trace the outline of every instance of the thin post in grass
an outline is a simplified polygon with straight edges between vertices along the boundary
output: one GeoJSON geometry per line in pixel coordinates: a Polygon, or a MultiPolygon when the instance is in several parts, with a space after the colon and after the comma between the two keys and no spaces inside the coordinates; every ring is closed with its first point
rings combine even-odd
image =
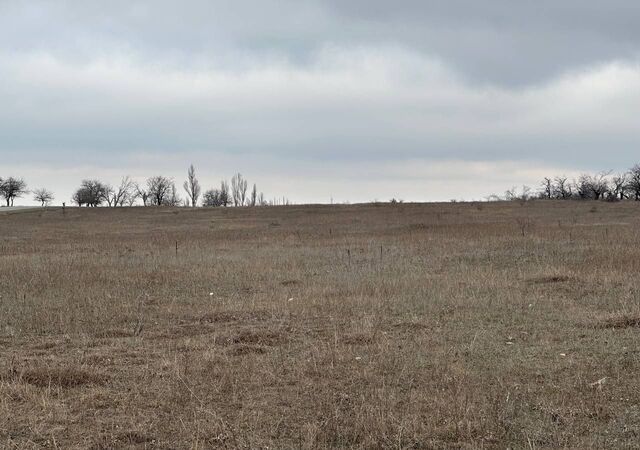
{"type": "Polygon", "coordinates": [[[349,268],[351,265],[351,254],[350,249],[347,249],[348,261],[349,268]]]}
{"type": "Polygon", "coordinates": [[[178,256],[178,242],[176,239],[175,245],[175,249],[176,257],[178,256]]]}

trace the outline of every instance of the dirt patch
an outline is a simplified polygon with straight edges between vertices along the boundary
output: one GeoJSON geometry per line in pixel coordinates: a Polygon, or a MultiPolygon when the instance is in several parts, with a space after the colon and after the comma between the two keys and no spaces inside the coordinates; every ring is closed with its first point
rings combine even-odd
{"type": "Polygon", "coordinates": [[[186,323],[181,325],[168,328],[155,333],[149,333],[149,335],[160,338],[172,339],[184,337],[191,337],[204,335],[213,333],[216,331],[214,327],[204,323],[186,323]]]}
{"type": "Polygon", "coordinates": [[[566,282],[571,280],[571,277],[564,275],[549,275],[547,276],[542,276],[530,278],[525,281],[529,284],[544,284],[561,283],[566,282]]]}
{"type": "Polygon", "coordinates": [[[142,433],[134,431],[128,431],[119,434],[113,437],[105,436],[100,439],[101,440],[90,447],[91,450],[105,450],[114,448],[118,448],[122,446],[134,446],[141,445],[145,448],[148,447],[144,444],[150,444],[155,442],[155,439],[142,433]]]}
{"type": "Polygon", "coordinates": [[[253,345],[238,345],[228,349],[227,353],[232,356],[241,356],[251,354],[263,354],[267,352],[267,350],[265,347],[253,345]]]}
{"type": "Polygon", "coordinates": [[[274,346],[280,344],[283,340],[283,336],[278,332],[267,330],[248,330],[229,336],[221,336],[216,339],[216,343],[220,345],[232,345],[236,344],[249,345],[274,346]]]}
{"type": "Polygon", "coordinates": [[[630,328],[635,328],[640,327],[640,315],[632,316],[623,315],[621,316],[610,317],[603,320],[599,325],[602,328],[611,328],[615,329],[630,328]]]}
{"type": "Polygon", "coordinates": [[[196,319],[199,323],[218,323],[241,322],[258,322],[267,320],[271,315],[266,311],[259,310],[257,311],[224,311],[208,313],[201,316],[196,319]]]}
{"type": "Polygon", "coordinates": [[[107,377],[101,374],[91,372],[87,370],[70,367],[55,368],[49,367],[42,367],[38,368],[29,368],[22,371],[13,370],[1,378],[8,380],[18,381],[40,387],[47,387],[51,386],[65,388],[70,388],[89,384],[102,385],[107,381],[107,377]]]}
{"type": "Polygon", "coordinates": [[[59,348],[65,345],[65,343],[61,341],[47,341],[49,342],[44,342],[33,345],[32,348],[35,350],[50,350],[54,349],[59,348]]]}
{"type": "Polygon", "coordinates": [[[341,339],[342,343],[349,345],[365,345],[369,344],[373,342],[373,338],[371,336],[363,334],[354,334],[345,336],[341,339]]]}

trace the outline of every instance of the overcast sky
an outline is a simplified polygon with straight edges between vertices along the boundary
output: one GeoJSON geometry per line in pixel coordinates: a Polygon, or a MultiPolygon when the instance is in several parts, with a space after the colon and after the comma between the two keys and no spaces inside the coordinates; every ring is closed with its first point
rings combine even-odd
{"type": "Polygon", "coordinates": [[[171,176],[181,185],[189,163],[193,163],[205,189],[239,171],[269,197],[285,195],[295,202],[364,201],[398,198],[416,201],[479,199],[524,183],[536,187],[543,176],[609,169],[619,171],[640,161],[640,2],[631,0],[443,1],[336,0],[28,1],[0,0],[0,176],[23,176],[32,188],[47,186],[56,193],[57,203],[67,201],[82,178],[97,177],[114,184],[125,174],[141,180],[156,173],[171,176]]]}

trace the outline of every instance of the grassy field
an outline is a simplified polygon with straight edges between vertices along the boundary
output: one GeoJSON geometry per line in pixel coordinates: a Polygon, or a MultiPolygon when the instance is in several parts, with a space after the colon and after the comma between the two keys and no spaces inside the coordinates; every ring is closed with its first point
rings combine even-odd
{"type": "Polygon", "coordinates": [[[4,448],[383,448],[633,448],[640,442],[640,205],[635,203],[539,202],[524,203],[420,204],[205,209],[101,208],[10,212],[0,215],[0,446],[4,448]]]}

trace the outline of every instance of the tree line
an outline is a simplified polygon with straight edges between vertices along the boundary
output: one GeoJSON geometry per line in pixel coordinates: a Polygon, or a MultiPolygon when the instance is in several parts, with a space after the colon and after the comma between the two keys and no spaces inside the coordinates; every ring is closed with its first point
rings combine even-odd
{"type": "MultiPolygon", "coordinates": [[[[202,191],[194,166],[190,165],[183,187],[187,197],[182,198],[180,192],[172,178],[160,175],[150,177],[141,183],[134,181],[128,176],[123,177],[119,185],[114,186],[96,179],[84,179],[72,196],[72,202],[78,206],[95,207],[106,205],[110,207],[133,206],[139,202],[144,206],[195,206],[211,207],[287,205],[291,203],[285,197],[267,200],[262,192],[258,192],[256,183],[249,192],[249,183],[239,172],[232,176],[230,183],[223,179],[218,187],[202,191]]],[[[514,200],[551,199],[568,200],[573,199],[618,201],[628,199],[640,201],[640,164],[636,164],[627,171],[615,174],[605,171],[592,174],[582,174],[573,180],[565,176],[544,177],[538,190],[525,186],[519,190],[515,187],[506,191],[504,197],[490,195],[486,200],[514,200]]],[[[0,177],[0,195],[6,206],[13,206],[16,199],[32,193],[33,199],[43,206],[49,205],[55,198],[53,193],[44,187],[30,191],[22,178],[10,177],[4,178],[0,177]]]]}
{"type": "MultiPolygon", "coordinates": [[[[201,206],[205,207],[224,206],[253,206],[286,205],[291,203],[285,198],[267,200],[262,192],[259,192],[255,183],[249,192],[249,182],[238,172],[231,179],[231,183],[223,179],[218,188],[212,188],[203,192],[192,163],[187,171],[187,177],[182,186],[186,196],[183,198],[173,179],[162,175],[151,176],[141,183],[135,181],[128,176],[123,177],[119,184],[115,186],[97,179],[83,179],[71,198],[72,203],[78,206],[92,207],[105,206],[114,207],[133,206],[141,202],[143,206],[201,206]]],[[[41,188],[30,191],[23,178],[9,177],[0,179],[0,194],[7,206],[13,206],[16,199],[33,193],[33,200],[38,202],[43,206],[49,205],[55,198],[50,190],[41,188]]]]}
{"type": "Polygon", "coordinates": [[[44,188],[36,189],[32,191],[28,191],[26,182],[22,178],[10,177],[4,178],[0,177],[0,197],[4,200],[6,207],[13,206],[16,198],[21,198],[30,193],[33,193],[33,200],[40,202],[43,207],[49,204],[54,200],[54,196],[52,192],[44,188]]]}
{"type": "Polygon", "coordinates": [[[572,180],[565,176],[544,177],[537,191],[525,185],[519,190],[515,187],[506,191],[503,199],[494,195],[487,199],[492,200],[517,200],[546,199],[569,200],[573,199],[586,200],[597,200],[618,201],[628,199],[640,201],[640,164],[636,164],[627,171],[615,174],[609,171],[604,171],[593,174],[582,174],[572,180]]]}
{"type": "MultiPolygon", "coordinates": [[[[287,205],[290,203],[287,198],[267,200],[262,192],[258,192],[256,183],[249,192],[249,183],[240,172],[232,176],[230,184],[227,180],[222,180],[218,188],[210,188],[203,193],[193,164],[187,170],[187,177],[182,186],[186,196],[183,198],[173,179],[169,177],[158,175],[147,178],[144,182],[136,182],[128,176],[123,177],[118,185],[114,186],[98,179],[84,179],[72,195],[71,202],[80,207],[94,207],[103,206],[116,207],[133,206],[141,202],[143,206],[198,206],[209,207],[287,205]]],[[[14,200],[31,193],[34,201],[38,201],[43,206],[49,205],[55,198],[52,192],[47,189],[42,188],[29,191],[26,182],[19,177],[0,178],[0,195],[5,201],[7,206],[13,206],[14,200]]]]}
{"type": "Polygon", "coordinates": [[[258,193],[256,184],[253,184],[252,190],[248,193],[248,183],[241,173],[235,174],[231,179],[231,183],[225,180],[221,181],[219,188],[212,188],[203,192],[193,164],[187,170],[187,177],[182,186],[187,197],[182,198],[180,192],[172,178],[160,175],[149,177],[143,183],[136,182],[127,176],[123,177],[119,185],[115,187],[96,179],[84,179],[72,198],[73,203],[79,206],[97,207],[105,204],[110,207],[132,206],[139,201],[145,206],[188,206],[192,207],[201,206],[205,207],[248,206],[267,206],[276,202],[266,200],[262,192],[258,193]]]}

